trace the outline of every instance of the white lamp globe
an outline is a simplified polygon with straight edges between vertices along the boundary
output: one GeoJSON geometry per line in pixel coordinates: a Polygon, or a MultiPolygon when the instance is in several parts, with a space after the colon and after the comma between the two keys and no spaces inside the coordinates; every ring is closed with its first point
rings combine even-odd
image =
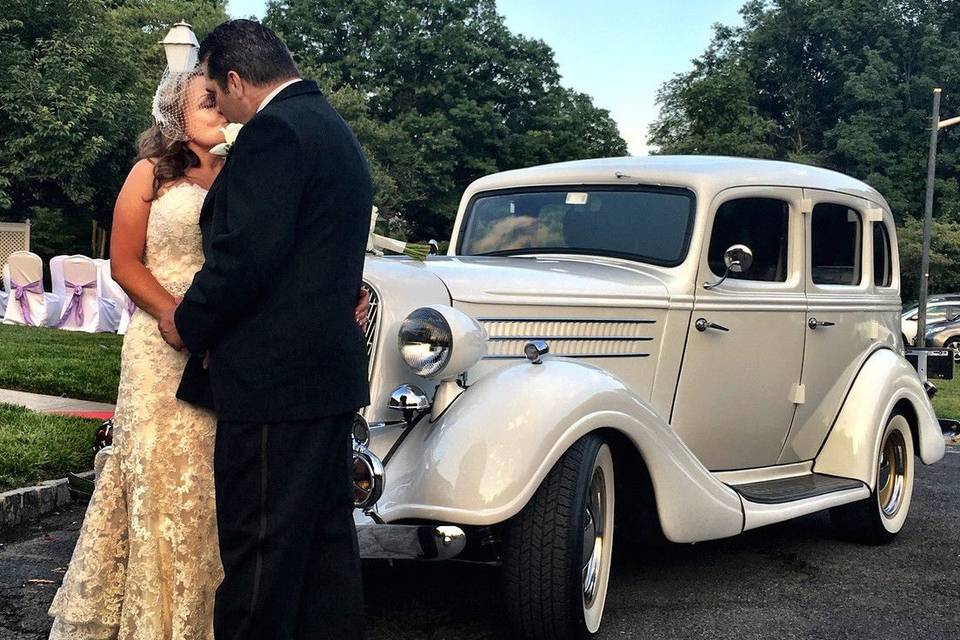
{"type": "Polygon", "coordinates": [[[172,27],[161,42],[164,48],[167,60],[167,65],[171,73],[188,71],[194,68],[197,63],[199,44],[190,24],[182,21],[172,27]]]}

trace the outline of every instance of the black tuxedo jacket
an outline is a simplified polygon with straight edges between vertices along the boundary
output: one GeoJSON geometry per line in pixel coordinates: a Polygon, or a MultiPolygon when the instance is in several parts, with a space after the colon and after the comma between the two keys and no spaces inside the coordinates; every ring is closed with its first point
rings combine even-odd
{"type": "Polygon", "coordinates": [[[242,128],[202,207],[200,219],[205,261],[174,315],[177,328],[191,354],[176,397],[215,408],[220,421],[281,422],[312,419],[354,410],[369,404],[365,339],[354,319],[363,266],[372,202],[372,186],[367,163],[353,133],[312,81],[300,81],[285,88],[242,128]],[[210,353],[209,371],[203,370],[201,354],[210,353]]]}

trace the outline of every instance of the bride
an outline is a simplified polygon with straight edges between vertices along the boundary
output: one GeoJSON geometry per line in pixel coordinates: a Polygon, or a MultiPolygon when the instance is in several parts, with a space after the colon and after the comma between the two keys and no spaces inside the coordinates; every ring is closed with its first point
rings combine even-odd
{"type": "MultiPolygon", "coordinates": [[[[54,619],[49,638],[58,640],[131,639],[213,640],[213,596],[223,576],[217,541],[213,464],[216,415],[174,398],[189,353],[171,350],[158,333],[156,318],[175,306],[204,262],[198,220],[203,201],[224,161],[209,150],[224,141],[225,120],[205,86],[201,71],[165,74],[154,101],[155,123],[139,137],[139,157],[124,183],[115,206],[111,246],[111,273],[138,306],[124,340],[112,447],[97,459],[97,481],[67,573],[48,611],[54,619]]],[[[366,320],[367,300],[363,295],[355,316],[362,327],[366,320]]]]}

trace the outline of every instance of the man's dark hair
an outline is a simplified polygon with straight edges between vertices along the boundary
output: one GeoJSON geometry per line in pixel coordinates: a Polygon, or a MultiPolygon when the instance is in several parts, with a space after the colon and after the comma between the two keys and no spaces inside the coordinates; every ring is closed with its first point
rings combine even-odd
{"type": "Polygon", "coordinates": [[[207,75],[226,90],[227,71],[234,71],[245,81],[259,87],[273,82],[299,77],[299,71],[286,45],[272,30],[256,21],[238,19],[222,23],[207,35],[200,44],[198,55],[200,62],[207,64],[207,75]]]}

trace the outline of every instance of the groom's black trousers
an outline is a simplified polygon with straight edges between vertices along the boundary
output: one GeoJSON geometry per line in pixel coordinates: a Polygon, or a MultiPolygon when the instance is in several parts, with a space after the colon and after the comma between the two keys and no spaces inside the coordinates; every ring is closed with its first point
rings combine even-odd
{"type": "Polygon", "coordinates": [[[363,611],[360,563],[353,519],[351,413],[302,422],[264,424],[220,421],[217,428],[214,462],[220,551],[226,577],[215,594],[214,633],[217,640],[300,640],[326,639],[349,640],[363,637],[363,611]]]}

